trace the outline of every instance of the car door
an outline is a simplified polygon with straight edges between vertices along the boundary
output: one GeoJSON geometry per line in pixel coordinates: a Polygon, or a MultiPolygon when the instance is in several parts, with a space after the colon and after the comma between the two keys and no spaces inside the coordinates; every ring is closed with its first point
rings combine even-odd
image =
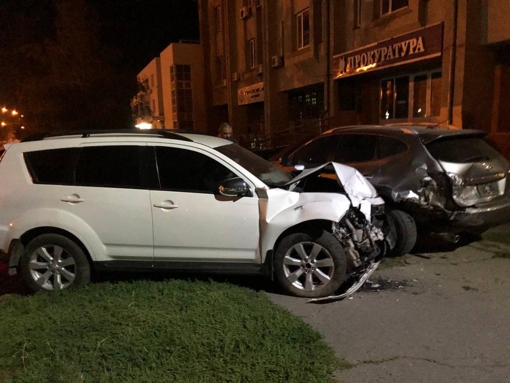
{"type": "Polygon", "coordinates": [[[232,198],[217,194],[220,181],[238,175],[233,167],[217,157],[200,149],[190,147],[166,145],[154,145],[159,183],[158,189],[150,191],[153,216],[155,256],[156,266],[158,261],[232,262],[253,263],[259,262],[258,246],[259,240],[259,217],[258,198],[254,192],[252,197],[232,198]]]}
{"type": "Polygon", "coordinates": [[[65,226],[84,237],[94,237],[100,241],[104,259],[93,259],[97,261],[126,260],[141,260],[153,262],[153,243],[152,220],[149,191],[146,185],[145,177],[147,173],[145,169],[147,150],[146,144],[120,143],[113,144],[96,144],[82,147],[78,155],[70,184],[60,188],[60,205],[62,221],[65,226]]]}
{"type": "Polygon", "coordinates": [[[372,180],[377,178],[381,164],[378,158],[379,139],[377,135],[363,134],[343,134],[337,149],[334,161],[337,162],[354,167],[367,178],[372,181],[372,180]]]}

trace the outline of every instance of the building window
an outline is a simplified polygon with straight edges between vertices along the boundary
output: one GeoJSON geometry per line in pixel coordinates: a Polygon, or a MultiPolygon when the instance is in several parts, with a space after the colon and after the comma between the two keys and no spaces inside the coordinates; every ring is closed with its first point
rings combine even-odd
{"type": "Polygon", "coordinates": [[[408,7],[409,0],[382,0],[381,3],[381,15],[383,15],[391,13],[403,8],[408,7]]]}
{"type": "Polygon", "coordinates": [[[255,39],[251,39],[248,41],[248,45],[247,58],[248,68],[251,69],[255,68],[256,64],[256,44],[255,39]]]}
{"type": "Polygon", "coordinates": [[[323,92],[315,91],[309,91],[307,92],[291,92],[289,95],[290,112],[290,116],[291,120],[297,120],[305,118],[319,118],[324,108],[324,96],[323,92]]]}
{"type": "Polygon", "coordinates": [[[216,31],[219,32],[220,32],[222,28],[221,12],[221,8],[222,7],[219,6],[215,7],[215,19],[216,31]]]}
{"type": "Polygon", "coordinates": [[[354,0],[354,27],[357,28],[361,26],[362,16],[362,0],[354,0]]]}
{"type": "Polygon", "coordinates": [[[297,17],[296,21],[297,23],[297,49],[301,49],[308,46],[310,42],[310,28],[309,11],[309,7],[296,15],[297,17]]]}
{"type": "Polygon", "coordinates": [[[424,118],[439,116],[441,107],[441,100],[442,76],[440,71],[433,71],[407,76],[384,79],[381,81],[380,94],[380,116],[381,120],[424,118]]]}
{"type": "Polygon", "coordinates": [[[217,77],[218,81],[220,81],[226,79],[226,75],[224,58],[223,56],[219,56],[216,58],[216,62],[217,68],[216,67],[217,73],[217,77]]]}
{"type": "Polygon", "coordinates": [[[190,65],[175,65],[170,67],[171,75],[172,112],[174,124],[174,129],[194,129],[193,108],[193,98],[191,80],[191,69],[190,65]]]}

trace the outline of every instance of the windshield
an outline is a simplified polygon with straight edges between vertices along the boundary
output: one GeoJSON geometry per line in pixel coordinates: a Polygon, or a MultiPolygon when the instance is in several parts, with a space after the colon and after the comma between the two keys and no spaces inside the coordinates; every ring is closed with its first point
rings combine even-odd
{"type": "Polygon", "coordinates": [[[284,172],[269,162],[263,159],[257,155],[235,144],[228,144],[223,146],[215,148],[218,151],[233,160],[251,173],[260,180],[270,187],[282,187],[294,177],[284,172]]]}

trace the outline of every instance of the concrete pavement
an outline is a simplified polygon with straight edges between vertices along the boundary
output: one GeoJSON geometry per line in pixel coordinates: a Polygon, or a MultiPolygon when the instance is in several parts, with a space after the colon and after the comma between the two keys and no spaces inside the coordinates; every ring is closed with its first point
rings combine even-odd
{"type": "MultiPolygon", "coordinates": [[[[378,270],[371,279],[373,286],[353,295],[351,299],[325,304],[311,304],[305,299],[273,294],[269,294],[274,301],[301,317],[324,335],[326,340],[336,351],[338,355],[353,364],[353,368],[336,373],[339,381],[351,383],[420,383],[424,382],[445,383],[500,383],[510,382],[510,224],[492,230],[486,237],[492,240],[484,240],[460,247],[453,251],[425,253],[405,256],[401,259],[388,262],[401,264],[394,267],[378,270]]],[[[313,360],[313,356],[307,356],[306,360],[313,360]]]]}

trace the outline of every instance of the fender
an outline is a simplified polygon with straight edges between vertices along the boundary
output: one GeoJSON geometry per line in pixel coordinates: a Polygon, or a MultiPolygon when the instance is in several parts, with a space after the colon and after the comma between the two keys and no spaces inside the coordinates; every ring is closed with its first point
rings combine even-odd
{"type": "Polygon", "coordinates": [[[11,242],[20,238],[25,232],[42,227],[54,227],[69,232],[79,239],[85,247],[90,255],[93,261],[103,260],[106,256],[106,249],[97,235],[88,224],[76,216],[62,210],[53,208],[46,208],[42,209],[30,210],[26,212],[18,219],[10,223],[8,232],[3,246],[8,248],[11,242]],[[88,242],[83,239],[88,237],[88,242]]]}
{"type": "Polygon", "coordinates": [[[338,222],[347,212],[351,204],[348,198],[344,195],[336,193],[301,193],[291,192],[280,189],[272,189],[267,190],[268,200],[261,200],[261,246],[262,250],[261,254],[264,256],[268,250],[272,250],[279,236],[286,230],[294,226],[308,221],[319,220],[328,220],[332,222],[338,222]]]}

